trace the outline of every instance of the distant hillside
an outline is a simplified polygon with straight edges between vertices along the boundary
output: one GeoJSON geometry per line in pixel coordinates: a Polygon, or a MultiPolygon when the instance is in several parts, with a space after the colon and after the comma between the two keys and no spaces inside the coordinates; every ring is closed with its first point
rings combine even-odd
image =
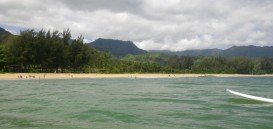
{"type": "Polygon", "coordinates": [[[9,36],[13,35],[11,33],[0,27],[0,43],[2,43],[6,41],[9,37],[9,36]]]}
{"type": "Polygon", "coordinates": [[[236,57],[240,56],[251,57],[255,58],[256,57],[269,57],[273,58],[273,46],[268,46],[262,47],[250,45],[251,46],[234,46],[225,50],[217,49],[212,49],[190,50],[171,52],[173,51],[159,51],[161,50],[149,51],[152,53],[160,53],[172,55],[187,56],[213,56],[232,57],[236,57]]]}
{"type": "Polygon", "coordinates": [[[8,35],[11,34],[11,33],[0,27],[0,35],[6,35],[4,34],[8,35]]]}
{"type": "Polygon", "coordinates": [[[165,54],[172,55],[187,56],[212,56],[219,55],[221,54],[223,50],[219,49],[196,49],[194,50],[190,50],[180,51],[176,51],[160,50],[154,50],[148,51],[152,53],[165,54]]]}
{"type": "Polygon", "coordinates": [[[202,50],[188,50],[176,52],[178,55],[183,55],[198,56],[210,56],[217,55],[221,54],[222,50],[220,49],[202,49],[204,50],[200,49],[202,50]]]}
{"type": "Polygon", "coordinates": [[[150,50],[147,52],[155,54],[159,54],[172,55],[179,55],[177,53],[172,51],[166,50],[150,50]]]}
{"type": "Polygon", "coordinates": [[[128,55],[128,54],[137,55],[147,53],[147,52],[143,50],[138,48],[133,42],[129,41],[125,41],[109,39],[104,39],[100,38],[88,44],[88,45],[101,51],[109,52],[118,57],[122,57],[128,55]]]}
{"type": "Polygon", "coordinates": [[[221,53],[222,56],[227,57],[243,56],[248,57],[272,57],[273,59],[273,46],[268,46],[262,47],[250,45],[251,46],[234,46],[225,50],[221,53]]]}

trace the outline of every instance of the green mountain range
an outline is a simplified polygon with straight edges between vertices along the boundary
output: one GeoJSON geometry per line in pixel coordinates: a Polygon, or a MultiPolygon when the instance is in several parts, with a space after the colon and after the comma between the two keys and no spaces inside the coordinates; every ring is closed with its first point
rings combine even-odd
{"type": "Polygon", "coordinates": [[[170,55],[187,56],[212,56],[231,57],[239,57],[237,56],[249,57],[253,58],[258,57],[269,57],[273,58],[273,46],[265,46],[263,47],[250,45],[248,46],[234,46],[224,50],[218,49],[200,49],[192,50],[178,51],[172,52],[174,51],[158,50],[152,50],[148,52],[154,53],[158,53],[170,55]]]}
{"type": "Polygon", "coordinates": [[[224,49],[221,53],[221,56],[228,57],[234,57],[238,56],[251,57],[255,58],[256,57],[269,57],[273,58],[273,46],[265,46],[263,47],[250,45],[248,46],[234,46],[225,50],[224,49]]]}

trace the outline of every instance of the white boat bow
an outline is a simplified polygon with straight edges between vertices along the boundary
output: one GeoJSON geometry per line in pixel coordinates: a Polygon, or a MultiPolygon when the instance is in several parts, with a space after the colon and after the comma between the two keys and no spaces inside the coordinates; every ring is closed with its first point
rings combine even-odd
{"type": "Polygon", "coordinates": [[[235,95],[236,95],[250,99],[259,101],[273,103],[273,99],[265,98],[251,95],[245,94],[238,92],[228,89],[226,89],[226,91],[235,95]]]}

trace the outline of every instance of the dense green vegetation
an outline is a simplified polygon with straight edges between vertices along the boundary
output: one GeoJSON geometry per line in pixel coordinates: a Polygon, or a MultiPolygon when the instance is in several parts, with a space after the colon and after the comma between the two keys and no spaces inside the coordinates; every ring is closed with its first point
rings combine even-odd
{"type": "Polygon", "coordinates": [[[14,38],[8,42],[4,43],[1,47],[2,47],[2,53],[6,53],[2,59],[3,61],[4,67],[1,68],[5,71],[9,71],[14,72],[12,71],[29,72],[47,72],[58,71],[58,70],[62,71],[66,69],[79,69],[83,67],[85,63],[89,61],[94,51],[89,48],[83,44],[83,38],[80,36],[69,45],[68,46],[68,42],[71,36],[69,30],[64,31],[61,39],[61,34],[57,31],[52,32],[48,31],[40,30],[38,33],[33,30],[27,30],[21,32],[20,36],[14,38]]]}
{"type": "Polygon", "coordinates": [[[71,34],[69,29],[62,32],[39,30],[41,31],[28,30],[22,31],[18,37],[10,34],[1,40],[0,45],[0,71],[5,72],[81,72],[112,73],[228,73],[251,74],[266,74],[273,73],[273,59],[269,58],[258,58],[236,57],[205,56],[192,57],[188,56],[181,56],[147,53],[139,55],[128,55],[122,58],[116,57],[109,53],[103,52],[93,48],[88,45],[83,43],[83,39],[82,35],[75,39],[71,39],[71,34]]]}
{"type": "Polygon", "coordinates": [[[21,32],[19,36],[13,36],[4,42],[0,44],[0,70],[4,72],[95,72],[112,73],[135,72],[159,72],[160,70],[159,66],[154,63],[150,63],[130,61],[123,61],[116,58],[109,53],[101,52],[83,43],[84,38],[80,35],[76,40],[71,39],[71,35],[69,30],[66,30],[61,33],[57,31],[47,31],[43,30],[37,31],[31,30],[27,30],[21,32]]]}
{"type": "Polygon", "coordinates": [[[264,57],[260,58],[235,57],[227,58],[229,57],[209,56],[201,56],[197,57],[183,56],[170,56],[162,54],[153,54],[147,53],[149,54],[138,55],[140,56],[135,56],[129,55],[123,58],[123,60],[137,61],[144,62],[151,62],[159,64],[163,69],[164,72],[177,73],[217,73],[236,74],[234,73],[243,74],[269,74],[273,73],[273,59],[264,57]]]}

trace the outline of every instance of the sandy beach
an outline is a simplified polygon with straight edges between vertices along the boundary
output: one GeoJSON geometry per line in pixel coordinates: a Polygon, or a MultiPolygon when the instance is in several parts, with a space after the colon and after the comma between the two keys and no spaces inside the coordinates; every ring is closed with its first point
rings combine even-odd
{"type": "Polygon", "coordinates": [[[86,73],[80,73],[82,74],[74,73],[2,73],[4,74],[0,74],[0,79],[45,79],[66,79],[85,78],[174,78],[193,77],[273,77],[273,75],[272,74],[260,75],[255,75],[235,74],[106,74],[86,73]]]}

